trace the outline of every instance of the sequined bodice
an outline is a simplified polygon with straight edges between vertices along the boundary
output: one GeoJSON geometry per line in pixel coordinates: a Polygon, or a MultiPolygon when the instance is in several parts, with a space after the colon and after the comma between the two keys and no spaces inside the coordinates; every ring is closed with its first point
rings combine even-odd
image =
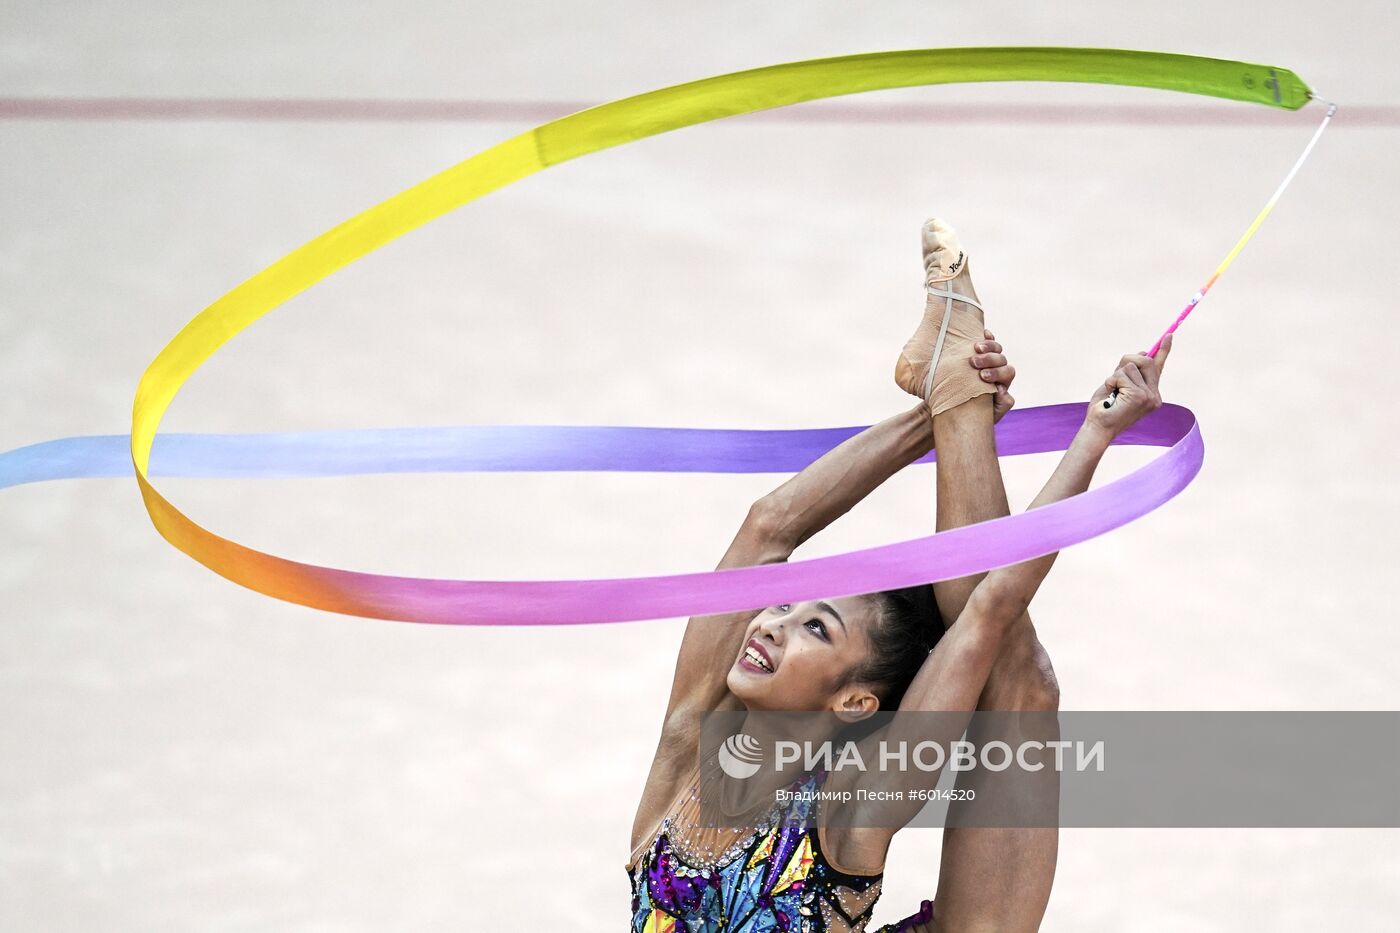
{"type": "Polygon", "coordinates": [[[862,933],[880,892],[881,874],[852,875],[832,867],[822,852],[815,814],[822,775],[813,773],[798,783],[787,801],[776,804],[758,824],[747,830],[722,829],[698,835],[686,824],[686,808],[695,808],[695,785],[661,825],[656,837],[629,873],[632,887],[632,933],[771,933],[862,933]]]}

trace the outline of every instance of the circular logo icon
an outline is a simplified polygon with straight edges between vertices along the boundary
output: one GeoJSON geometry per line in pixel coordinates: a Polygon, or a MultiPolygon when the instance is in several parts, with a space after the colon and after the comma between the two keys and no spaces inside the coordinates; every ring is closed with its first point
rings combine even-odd
{"type": "Polygon", "coordinates": [[[762,759],[761,749],[757,740],[745,733],[738,733],[725,740],[718,750],[718,758],[721,768],[726,775],[736,779],[744,779],[752,776],[759,770],[762,759]]]}

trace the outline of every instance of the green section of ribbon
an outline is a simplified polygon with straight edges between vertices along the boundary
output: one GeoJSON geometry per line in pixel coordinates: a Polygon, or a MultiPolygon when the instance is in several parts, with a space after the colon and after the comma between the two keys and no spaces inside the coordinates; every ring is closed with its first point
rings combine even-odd
{"type": "Polygon", "coordinates": [[[541,161],[548,166],[612,146],[711,120],[818,99],[891,88],[953,83],[1038,81],[1124,85],[1198,94],[1297,110],[1309,101],[1309,88],[1294,72],[1273,66],[1183,55],[1127,50],[1036,47],[909,50],[847,56],[783,64],[707,78],[611,102],[556,120],[535,130],[541,161]]]}

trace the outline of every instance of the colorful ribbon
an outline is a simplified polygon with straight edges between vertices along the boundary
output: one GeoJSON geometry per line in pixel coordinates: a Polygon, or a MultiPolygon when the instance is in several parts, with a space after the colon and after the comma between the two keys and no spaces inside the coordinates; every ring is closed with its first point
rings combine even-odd
{"type": "MultiPolygon", "coordinates": [[[[1118,439],[1119,444],[1168,446],[1166,453],[1117,481],[1054,505],[901,543],[812,560],[712,572],[642,578],[558,581],[452,581],[371,575],[285,561],[222,539],[220,557],[247,560],[235,569],[254,574],[268,566],[284,570],[284,577],[256,578],[257,590],[293,602],[355,615],[447,624],[573,624],[692,615],[891,588],[960,576],[1034,557],[1097,536],[1151,511],[1185,487],[1200,469],[1204,448],[1192,413],[1168,404],[1118,439]]],[[[418,472],[586,471],[746,473],[795,472],[865,427],[799,430],[750,430],[573,426],[468,426],[254,435],[162,435],[154,445],[151,475],[276,478],[418,472]]],[[[0,455],[0,487],[48,479],[130,474],[130,461],[120,459],[128,438],[116,435],[50,441],[0,455]]],[[[1083,422],[1084,404],[1068,404],[1011,412],[998,427],[998,451],[1005,456],[1063,450],[1083,422]]]]}
{"type": "MultiPolygon", "coordinates": [[[[1204,450],[1191,412],[1170,405],[1142,422],[1119,442],[1166,446],[1166,453],[1116,482],[1045,508],[906,542],[807,561],[664,577],[554,581],[459,581],[362,574],[290,561],[225,540],[190,520],[154,488],[148,471],[160,419],[183,382],[228,339],[299,292],[391,240],[491,191],[566,160],[685,126],[799,102],[887,88],[976,81],[1068,81],[1152,87],[1297,109],[1309,100],[1309,88],[1292,72],[1271,66],[1167,54],[1103,49],[991,48],[890,52],[799,62],[704,79],[601,105],[537,127],[459,164],[323,233],[223,296],[194,318],[150,365],[137,386],[129,451],[143,499],[154,526],[174,546],[230,580],[276,598],[337,612],[371,617],[448,624],[568,624],[707,614],[803,599],[863,592],[957,577],[1049,553],[1110,530],[1151,510],[1179,492],[1198,471],[1204,450]]],[[[272,458],[254,469],[277,469],[277,452],[301,459],[289,475],[324,475],[341,471],[378,472],[408,464],[446,463],[456,469],[604,469],[764,472],[797,470],[860,428],[781,432],[599,427],[480,427],[409,432],[330,432],[285,443],[286,435],[171,437],[172,460],[184,443],[187,467],[208,466],[208,457],[233,456],[218,469],[246,469],[246,458],[272,458]],[[423,444],[420,450],[365,450],[385,442],[423,444]]],[[[1012,412],[998,432],[1006,453],[1064,449],[1083,415],[1082,404],[1012,412]]],[[[35,468],[38,445],[5,456],[13,476],[35,468]]],[[[48,454],[100,449],[100,439],[76,439],[48,454]]]]}

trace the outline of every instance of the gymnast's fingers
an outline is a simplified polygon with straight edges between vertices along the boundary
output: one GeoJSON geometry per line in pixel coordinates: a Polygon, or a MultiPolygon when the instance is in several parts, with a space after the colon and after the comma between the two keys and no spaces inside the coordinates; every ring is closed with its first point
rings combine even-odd
{"type": "Polygon", "coordinates": [[[1003,366],[981,370],[981,377],[986,382],[1005,386],[1009,386],[1014,379],[1016,374],[1014,366],[1008,364],[1003,366]]]}
{"type": "Polygon", "coordinates": [[[1155,358],[1159,374],[1164,367],[1171,350],[1174,338],[1174,334],[1167,334],[1162,340],[1155,358]]]}
{"type": "Polygon", "coordinates": [[[1149,387],[1143,374],[1137,364],[1129,360],[1120,368],[1130,383],[1145,392],[1150,391],[1149,387]]]}
{"type": "Polygon", "coordinates": [[[989,337],[983,341],[978,343],[974,349],[979,353],[987,352],[988,353],[1000,353],[1004,352],[1003,346],[993,338],[989,337]]]}
{"type": "Polygon", "coordinates": [[[998,420],[1015,406],[1015,398],[1009,393],[1004,385],[998,383],[993,399],[993,403],[994,421],[998,420]]]}
{"type": "MultiPolygon", "coordinates": [[[[970,362],[973,367],[984,370],[1005,367],[1008,359],[998,350],[991,350],[987,352],[979,352],[970,357],[970,362]]],[[[984,343],[977,346],[986,346],[984,343]]]]}
{"type": "Polygon", "coordinates": [[[1124,368],[1118,367],[1108,378],[1104,384],[1104,388],[1109,391],[1117,390],[1122,391],[1132,387],[1132,382],[1127,378],[1124,368]]]}
{"type": "Polygon", "coordinates": [[[1124,360],[1134,365],[1144,379],[1147,387],[1153,391],[1157,390],[1158,368],[1153,359],[1144,354],[1132,354],[1124,360]]]}

